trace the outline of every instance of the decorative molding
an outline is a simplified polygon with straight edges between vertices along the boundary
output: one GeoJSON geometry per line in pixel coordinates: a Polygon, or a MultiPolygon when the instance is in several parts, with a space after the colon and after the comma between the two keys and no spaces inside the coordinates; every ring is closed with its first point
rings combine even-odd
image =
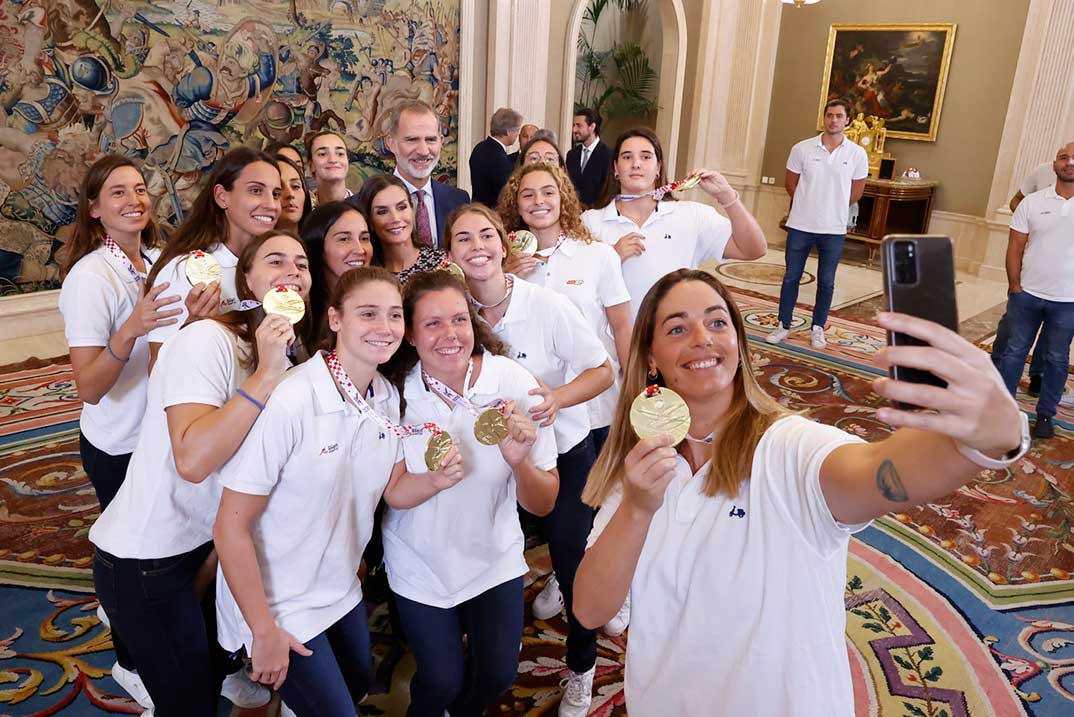
{"type": "Polygon", "coordinates": [[[475,88],[474,77],[474,54],[476,13],[475,0],[462,0],[460,18],[460,50],[458,112],[458,149],[456,185],[470,192],[471,186],[469,164],[461,160],[465,151],[467,156],[474,143],[473,112],[475,88]]]}
{"type": "Polygon", "coordinates": [[[488,79],[486,98],[487,117],[499,107],[507,106],[519,111],[528,120],[532,119],[542,123],[546,110],[548,64],[534,60],[548,56],[551,13],[549,4],[544,0],[493,0],[489,6],[487,71],[488,79]]]}

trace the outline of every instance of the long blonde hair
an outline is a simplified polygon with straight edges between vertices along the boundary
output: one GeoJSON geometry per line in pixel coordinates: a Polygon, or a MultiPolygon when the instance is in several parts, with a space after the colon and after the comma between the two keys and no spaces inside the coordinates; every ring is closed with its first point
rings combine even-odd
{"type": "Polygon", "coordinates": [[[497,210],[507,231],[512,231],[529,228],[521,218],[518,209],[518,197],[522,179],[528,175],[542,170],[552,176],[560,195],[560,212],[559,223],[562,230],[571,238],[590,244],[595,240],[581,219],[583,208],[568,174],[560,167],[541,162],[522,166],[515,169],[500,195],[497,210]]]}
{"type": "Polygon", "coordinates": [[[722,428],[711,445],[711,465],[703,487],[706,496],[724,495],[735,496],[742,481],[749,477],[757,444],[769,426],[789,412],[763,391],[752,372],[747,339],[742,318],[730,292],[712,275],[701,270],[681,269],[663,276],[647,293],[641,303],[632,336],[629,355],[623,373],[623,382],[607,442],[592,469],[582,497],[583,501],[593,507],[598,507],[624,478],[623,467],[626,456],[639,440],[630,425],[630,410],[633,400],[648,384],[649,358],[656,322],[657,308],[671,289],[684,281],[700,281],[709,286],[723,298],[727,305],[738,341],[739,368],[733,380],[733,397],[722,428]]]}

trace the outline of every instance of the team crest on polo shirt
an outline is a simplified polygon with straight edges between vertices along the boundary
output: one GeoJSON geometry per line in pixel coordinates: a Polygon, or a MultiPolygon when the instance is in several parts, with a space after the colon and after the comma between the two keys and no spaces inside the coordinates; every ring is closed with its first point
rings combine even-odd
{"type": "Polygon", "coordinates": [[[566,281],[567,285],[579,286],[584,284],[584,280],[580,279],[570,279],[566,281]]]}
{"type": "Polygon", "coordinates": [[[520,352],[516,352],[516,359],[526,359],[528,355],[524,352],[518,351],[520,352]]]}
{"type": "Polygon", "coordinates": [[[746,513],[745,509],[737,507],[735,504],[729,512],[729,517],[743,518],[746,513]]]}
{"type": "Polygon", "coordinates": [[[319,455],[325,455],[333,453],[337,451],[339,447],[338,443],[334,443],[322,448],[319,455]]]}

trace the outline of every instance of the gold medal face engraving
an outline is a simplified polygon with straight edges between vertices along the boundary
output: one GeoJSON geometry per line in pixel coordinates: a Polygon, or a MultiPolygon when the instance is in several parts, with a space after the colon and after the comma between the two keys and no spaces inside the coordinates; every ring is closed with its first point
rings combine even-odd
{"type": "Polygon", "coordinates": [[[531,255],[535,254],[538,248],[538,241],[536,235],[527,230],[518,230],[510,234],[509,237],[513,252],[527,255],[531,255]]]}
{"type": "Polygon", "coordinates": [[[497,445],[509,435],[508,423],[507,418],[498,411],[491,408],[485,410],[478,416],[474,426],[474,434],[479,442],[487,446],[497,445]]]}
{"type": "Polygon", "coordinates": [[[188,255],[185,264],[185,274],[192,286],[200,283],[208,283],[221,278],[221,266],[213,256],[200,250],[195,250],[188,255]]]}
{"type": "Polygon", "coordinates": [[[297,324],[303,317],[305,313],[305,304],[300,294],[292,289],[284,286],[278,286],[269,291],[265,296],[262,303],[263,308],[266,314],[276,314],[286,317],[291,324],[297,324]]]}
{"type": "Polygon", "coordinates": [[[427,468],[433,472],[440,470],[444,458],[452,444],[451,436],[445,431],[441,431],[439,434],[433,435],[430,439],[425,452],[425,460],[427,468]]]}
{"type": "Polygon", "coordinates": [[[667,388],[662,387],[650,396],[648,390],[644,391],[635,398],[631,406],[630,417],[631,426],[641,440],[657,436],[667,435],[672,437],[675,445],[681,442],[687,434],[690,426],[690,415],[688,406],[678,394],[667,388]]]}
{"type": "Polygon", "coordinates": [[[700,174],[694,174],[684,179],[677,188],[680,191],[689,190],[699,185],[702,178],[700,174]]]}

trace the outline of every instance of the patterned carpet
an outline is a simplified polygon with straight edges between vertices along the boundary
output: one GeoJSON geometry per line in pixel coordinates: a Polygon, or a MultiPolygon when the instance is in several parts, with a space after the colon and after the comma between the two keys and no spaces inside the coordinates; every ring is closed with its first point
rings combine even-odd
{"type": "MultiPolygon", "coordinates": [[[[852,541],[845,601],[848,613],[847,648],[851,658],[858,714],[905,717],[1012,716],[1058,717],[1074,712],[1074,417],[1069,410],[1060,414],[1058,438],[1035,445],[1029,456],[1012,470],[982,473],[978,481],[939,502],[882,518],[852,541]]],[[[0,687],[0,716],[140,714],[107,674],[113,660],[108,631],[97,620],[88,567],[91,553],[85,534],[99,513],[93,493],[79,466],[76,423],[79,408],[67,364],[41,363],[0,375],[0,687]]],[[[871,439],[885,436],[889,429],[874,418],[879,399],[870,389],[869,357],[883,344],[882,331],[834,312],[829,329],[829,348],[820,354],[809,347],[807,329],[777,347],[753,340],[754,368],[766,389],[791,408],[871,439]]],[[[562,616],[549,621],[528,620],[518,682],[496,711],[500,715],[554,715],[559,700],[566,626],[562,616]]],[[[403,715],[413,662],[394,648],[384,606],[375,606],[371,618],[380,689],[362,706],[361,715],[403,715]]],[[[600,636],[593,716],[625,715],[621,685],[626,639],[600,636]]],[[[752,339],[760,338],[775,322],[774,301],[745,290],[738,295],[752,339]]],[[[550,565],[543,547],[529,552],[528,600],[541,588],[550,565]]],[[[244,715],[276,715],[275,705],[244,715]]],[[[804,313],[792,328],[807,328],[804,313]]]]}

